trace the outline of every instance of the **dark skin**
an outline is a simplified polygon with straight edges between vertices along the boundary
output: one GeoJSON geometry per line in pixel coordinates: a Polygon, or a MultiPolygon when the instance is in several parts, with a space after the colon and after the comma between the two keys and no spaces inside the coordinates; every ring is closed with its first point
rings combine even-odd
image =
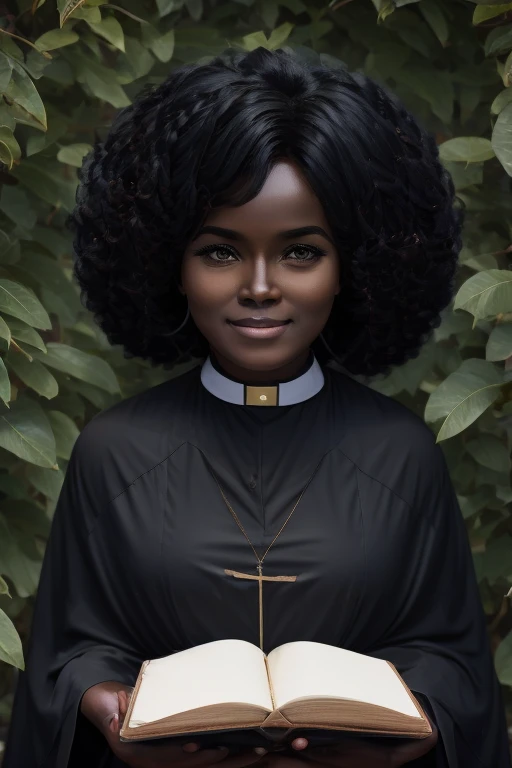
{"type": "MultiPolygon", "coordinates": [[[[340,289],[339,258],[331,231],[320,203],[295,163],[284,161],[275,164],[260,193],[243,206],[213,209],[183,256],[180,289],[187,297],[192,317],[223,369],[232,377],[255,384],[289,379],[298,373],[308,358],[310,347],[327,322],[334,300],[340,289]],[[276,338],[254,338],[240,334],[228,321],[264,316],[288,322],[283,333],[276,338]],[[305,227],[316,227],[315,232],[292,232],[305,227]]],[[[103,733],[113,753],[132,768],[207,768],[217,763],[224,768],[243,768],[257,762],[265,768],[339,768],[398,768],[422,756],[434,748],[438,738],[437,728],[427,739],[412,740],[399,746],[376,745],[362,739],[348,739],[328,748],[310,747],[306,738],[292,739],[286,752],[266,752],[260,748],[230,754],[228,749],[203,749],[195,742],[166,745],[121,743],[119,739],[119,729],[125,715],[132,687],[108,681],[94,686],[82,696],[81,710],[103,733]]]]}

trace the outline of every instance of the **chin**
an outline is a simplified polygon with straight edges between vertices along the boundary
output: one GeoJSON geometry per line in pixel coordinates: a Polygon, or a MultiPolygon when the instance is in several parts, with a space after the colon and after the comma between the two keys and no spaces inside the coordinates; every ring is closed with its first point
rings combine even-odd
{"type": "Polygon", "coordinates": [[[255,349],[233,350],[233,348],[219,351],[235,365],[247,370],[258,371],[270,371],[278,369],[289,364],[305,352],[305,348],[295,349],[284,349],[276,344],[273,350],[268,344],[266,348],[255,349]]]}

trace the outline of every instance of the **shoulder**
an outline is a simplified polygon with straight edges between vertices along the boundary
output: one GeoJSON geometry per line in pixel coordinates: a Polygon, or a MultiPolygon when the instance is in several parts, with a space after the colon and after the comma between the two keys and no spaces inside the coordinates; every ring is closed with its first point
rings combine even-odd
{"type": "Polygon", "coordinates": [[[398,401],[354,379],[347,374],[332,371],[333,392],[343,405],[344,418],[338,447],[345,457],[357,467],[362,475],[385,486],[411,506],[418,506],[431,484],[444,479],[446,468],[444,455],[435,435],[422,418],[398,401]]]}
{"type": "Polygon", "coordinates": [[[166,459],[186,440],[187,426],[192,418],[190,394],[198,377],[197,370],[193,370],[124,399],[97,414],[85,425],[75,443],[71,459],[90,479],[94,479],[113,497],[134,481],[139,475],[150,470],[166,459]]]}

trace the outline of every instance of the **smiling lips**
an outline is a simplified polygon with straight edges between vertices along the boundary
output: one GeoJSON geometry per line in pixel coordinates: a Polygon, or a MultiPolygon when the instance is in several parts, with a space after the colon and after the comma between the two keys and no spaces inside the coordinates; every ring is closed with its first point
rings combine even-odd
{"type": "Polygon", "coordinates": [[[275,338],[281,335],[285,332],[287,326],[292,321],[288,320],[282,321],[273,319],[266,317],[260,317],[256,318],[245,318],[234,321],[228,321],[228,324],[234,328],[239,333],[247,337],[264,339],[275,338]]]}

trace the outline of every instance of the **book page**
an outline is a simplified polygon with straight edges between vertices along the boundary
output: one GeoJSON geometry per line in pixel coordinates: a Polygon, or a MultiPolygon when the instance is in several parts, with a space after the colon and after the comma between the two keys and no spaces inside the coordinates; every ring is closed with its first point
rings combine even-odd
{"type": "Polygon", "coordinates": [[[259,648],[246,641],[228,639],[203,644],[150,662],[146,668],[131,715],[129,726],[134,727],[182,712],[213,704],[235,702],[257,705],[273,711],[264,656],[259,648]]]}
{"type": "Polygon", "coordinates": [[[325,644],[306,641],[299,641],[285,644],[273,650],[268,656],[268,662],[277,709],[295,699],[306,697],[317,698],[325,696],[353,700],[386,707],[409,716],[422,718],[396,674],[386,661],[325,644]]]}

